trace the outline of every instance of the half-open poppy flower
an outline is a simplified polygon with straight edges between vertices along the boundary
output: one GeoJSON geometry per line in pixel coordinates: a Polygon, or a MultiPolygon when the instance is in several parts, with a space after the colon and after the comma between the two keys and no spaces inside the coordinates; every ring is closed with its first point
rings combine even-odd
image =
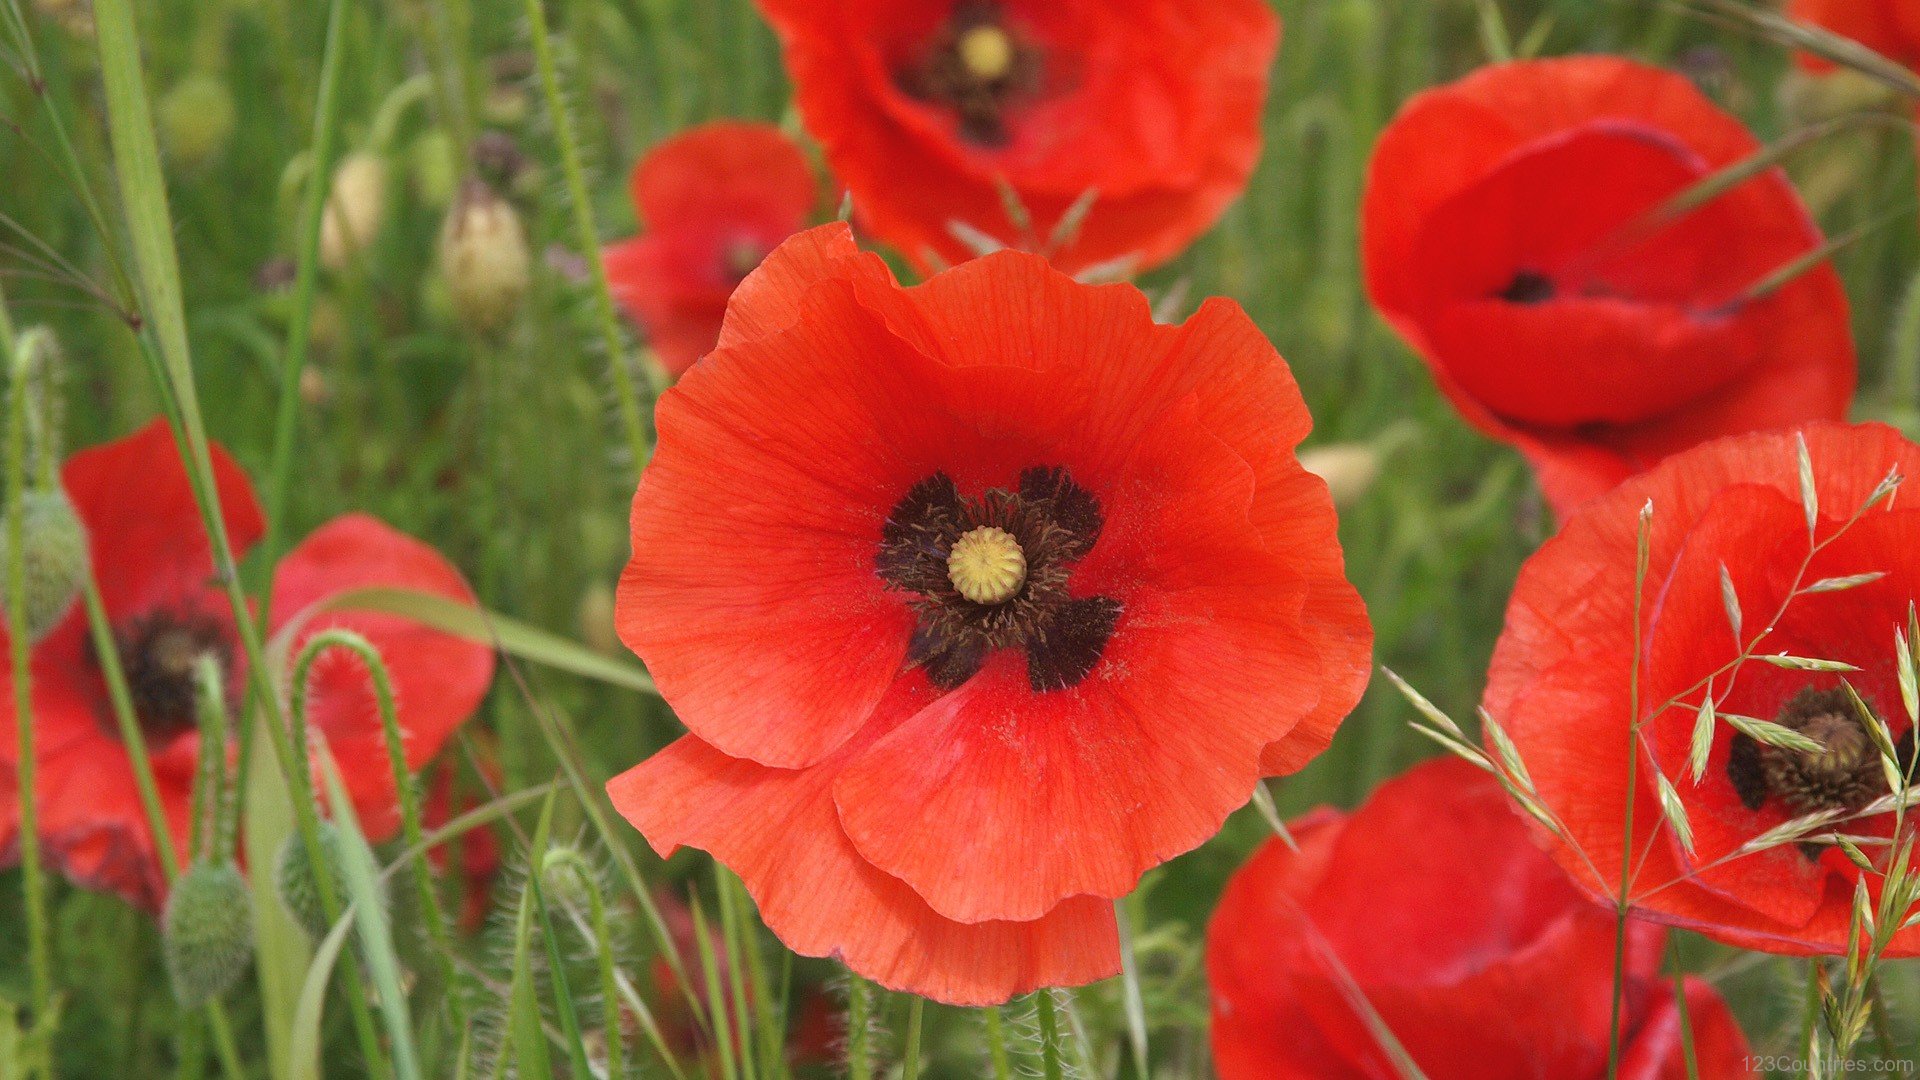
{"type": "Polygon", "coordinates": [[[1830,265],[1811,269],[1764,298],[1750,298],[1756,285],[1821,245],[1822,237],[1782,173],[1768,171],[1670,223],[1654,220],[1655,211],[1704,178],[1759,151],[1758,141],[1679,76],[1611,56],[1501,64],[1413,99],[1383,135],[1373,159],[1362,213],[1368,289],[1381,312],[1424,358],[1446,394],[1472,425],[1522,450],[1555,508],[1564,512],[1672,453],[1713,437],[1844,416],[1856,379],[1847,301],[1830,265]]]}
{"type": "Polygon", "coordinates": [[[602,253],[615,297],[644,330],[663,367],[678,376],[714,346],[732,289],[779,243],[806,226],[818,199],[815,177],[802,151],[773,124],[724,121],[695,127],[658,145],[643,158],[631,175],[632,196],[648,231],[642,236],[610,246],[602,253]]]}
{"type": "MultiPolygon", "coordinates": [[[[168,428],[158,420],[132,436],[78,453],[66,463],[61,480],[88,535],[91,558],[177,852],[186,853],[199,736],[195,724],[195,668],[201,656],[213,655],[226,671],[233,702],[241,701],[245,663],[225,591],[214,582],[213,552],[168,428]]],[[[410,766],[421,767],[477,706],[494,670],[491,650],[393,616],[319,610],[315,606],[345,591],[378,586],[417,589],[469,603],[474,598],[456,569],[432,549],[368,516],[350,513],[319,528],[276,566],[269,632],[293,626],[291,656],[314,633],[336,625],[357,631],[378,647],[394,681],[410,766]]],[[[119,893],[135,904],[156,908],[166,895],[163,874],[91,639],[84,605],[79,605],[33,650],[30,670],[38,772],[37,811],[46,856],[78,884],[119,893]]],[[[330,745],[364,828],[377,840],[392,834],[400,820],[378,707],[361,660],[333,649],[316,661],[308,687],[308,722],[330,745]]],[[[259,541],[265,523],[249,482],[228,453],[212,446],[214,473],[229,535],[237,554],[259,541]]],[[[10,671],[0,673],[0,768],[11,780],[17,756],[10,671]]],[[[18,791],[0,809],[0,844],[17,858],[18,791]]]]}
{"type": "MultiPolygon", "coordinates": [[[[1909,0],[1792,0],[1787,13],[1793,18],[1852,39],[1897,62],[1920,70],[1920,7],[1909,0]]],[[[1802,62],[1813,71],[1831,70],[1832,64],[1809,54],[1802,54],[1802,62]]]]}
{"type": "Polygon", "coordinates": [[[1268,75],[1279,42],[1279,23],[1264,0],[1111,0],[1101,3],[1030,0],[905,0],[884,4],[836,0],[757,0],[782,39],[801,114],[852,194],[858,221],[923,268],[961,262],[976,252],[955,235],[956,221],[1009,246],[1034,249],[1047,242],[1074,205],[1092,197],[1092,209],[1068,244],[1048,254],[1069,273],[1122,260],[1140,270],[1169,260],[1212,225],[1246,186],[1258,158],[1268,75]],[[1008,211],[1009,192],[1026,208],[1026,228],[1008,211]]]}
{"type": "Polygon", "coordinates": [[[793,237],[736,292],[719,348],[661,400],[659,447],[634,500],[631,559],[618,590],[618,627],[693,733],[611,783],[613,802],[663,855],[682,845],[704,848],[743,877],[770,927],[797,953],[835,955],[877,982],[952,1003],[998,1002],[1037,986],[1086,982],[1118,970],[1111,904],[1149,868],[1204,841],[1251,793],[1260,773],[1295,770],[1324,746],[1365,685],[1371,634],[1359,596],[1345,580],[1329,494],[1292,454],[1311,423],[1286,365],[1234,303],[1210,300],[1182,327],[1157,326],[1137,289],[1078,285],[1032,254],[997,253],[903,290],[840,224],[793,237]]]}
{"type": "MultiPolygon", "coordinates": [[[[1581,893],[1534,845],[1499,785],[1473,765],[1450,757],[1426,763],[1383,785],[1351,816],[1327,808],[1305,815],[1292,828],[1298,852],[1276,839],[1262,847],[1230,882],[1208,928],[1207,959],[1215,1066],[1222,1080],[1358,1080],[1399,1076],[1370,1021],[1378,1018],[1425,1075],[1436,1080],[1596,1080],[1607,1075],[1613,995],[1614,916],[1581,893]]],[[[1679,1080],[1687,1076],[1671,980],[1660,973],[1664,929],[1636,922],[1628,932],[1621,1078],[1679,1080]]],[[[1687,1002],[1700,1078],[1748,1077],[1746,1040],[1718,994],[1705,981],[1687,979],[1687,1002]]]]}
{"type": "MultiPolygon", "coordinates": [[[[1547,806],[1561,819],[1574,845],[1552,844],[1559,861],[1590,889],[1607,898],[1620,893],[1624,806],[1635,799],[1633,845],[1640,861],[1626,891],[1641,912],[1746,947],[1786,953],[1838,953],[1845,948],[1852,898],[1863,871],[1816,837],[1758,847],[1769,833],[1814,814],[1831,815],[1814,834],[1888,835],[1893,815],[1867,812],[1889,789],[1865,719],[1846,698],[1838,674],[1787,668],[1752,657],[1781,654],[1857,665],[1846,678],[1890,731],[1898,754],[1912,756],[1911,726],[1900,701],[1893,642],[1920,593],[1919,511],[1894,498],[1851,520],[1890,471],[1920,474],[1920,450],[1888,427],[1816,425],[1805,430],[1818,502],[1812,555],[1792,432],[1722,439],[1677,456],[1579,511],[1522,569],[1489,677],[1485,708],[1510,733],[1547,806]],[[1825,748],[1817,752],[1762,742],[1726,716],[1772,721],[1825,748]],[[1643,624],[1636,639],[1634,600],[1639,515],[1652,505],[1643,624]],[[1692,746],[1703,698],[1710,690],[1717,722],[1700,780],[1692,777],[1692,746]],[[1692,848],[1664,818],[1656,786],[1664,776],[1686,810],[1692,848]],[[1643,643],[1635,739],[1634,660],[1637,640],[1643,643]],[[1854,574],[1886,576],[1846,583],[1854,574]],[[1637,761],[1629,782],[1629,744],[1637,761]]],[[[1920,928],[1896,937],[1895,954],[1920,954],[1920,928]]]]}

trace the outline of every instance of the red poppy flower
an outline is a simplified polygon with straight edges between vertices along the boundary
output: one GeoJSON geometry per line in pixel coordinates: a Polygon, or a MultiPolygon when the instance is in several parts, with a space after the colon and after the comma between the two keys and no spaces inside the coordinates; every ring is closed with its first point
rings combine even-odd
{"type": "MultiPolygon", "coordinates": [[[[451,863],[458,873],[458,908],[456,922],[463,933],[474,934],[483,928],[492,907],[493,889],[502,869],[501,846],[497,835],[491,827],[478,827],[428,853],[435,870],[443,873],[451,863]]],[[[431,770],[421,808],[424,829],[430,831],[441,827],[482,805],[478,793],[461,788],[452,762],[444,757],[431,770]]],[[[490,783],[497,785],[501,774],[491,758],[481,761],[490,783]]]]}
{"type": "Polygon", "coordinates": [[[1855,358],[1845,297],[1831,266],[1811,270],[1762,300],[1746,298],[1755,285],[1820,245],[1822,237],[1781,172],[1766,172],[1662,229],[1645,227],[1651,212],[1713,172],[1753,155],[1761,146],[1736,120],[1718,110],[1681,77],[1615,57],[1585,57],[1499,65],[1413,99],[1383,135],[1372,162],[1363,210],[1368,288],[1380,311],[1425,359],[1443,390],[1472,425],[1515,446],[1532,462],[1548,499],[1563,513],[1669,454],[1714,437],[1844,416],[1855,382],[1855,358]]]}
{"type": "MultiPolygon", "coordinates": [[[[1424,1073],[1432,1078],[1595,1080],[1607,1075],[1613,995],[1614,915],[1585,896],[1533,845],[1499,785],[1473,765],[1450,757],[1426,763],[1383,785],[1352,815],[1322,808],[1294,823],[1297,852],[1271,840],[1233,877],[1209,926],[1207,948],[1215,1063],[1222,1080],[1355,1080],[1399,1076],[1353,998],[1355,988],[1424,1073]]],[[[1687,1075],[1670,981],[1660,971],[1665,930],[1648,924],[1629,925],[1622,1078],[1680,1080],[1687,1075]]],[[[1718,994],[1703,981],[1688,979],[1687,1003],[1700,1077],[1711,1080],[1748,1076],[1745,1039],[1718,994]]]]}
{"type": "Polygon", "coordinates": [[[835,224],[790,239],[736,292],[719,348],[661,400],[659,449],[635,496],[631,560],[619,588],[618,627],[693,733],[610,784],[615,804],[664,855],[683,845],[704,848],[743,877],[769,925],[797,953],[835,955],[879,983],[953,1003],[996,1002],[1038,986],[1088,982],[1118,969],[1111,905],[1149,868],[1206,840],[1266,771],[1294,770],[1325,745],[1366,682],[1371,633],[1357,594],[1344,579],[1328,490],[1292,456],[1311,423],[1287,367],[1234,303],[1212,300],[1182,327],[1157,326],[1137,289],[1078,285],[1033,255],[1001,252],[903,290],[835,224]]]}
{"type": "MultiPolygon", "coordinates": [[[[198,738],[194,716],[193,670],[198,658],[211,653],[226,670],[235,703],[244,685],[244,662],[225,592],[213,582],[213,553],[168,428],[158,421],[132,436],[78,453],[65,464],[62,482],[89,536],[90,553],[177,851],[186,852],[198,738]]],[[[432,549],[365,515],[349,514],[320,527],[277,566],[269,632],[292,628],[292,652],[317,631],[338,625],[362,633],[382,652],[398,696],[410,765],[422,766],[476,707],[492,677],[491,651],[395,617],[368,613],[316,612],[315,605],[347,590],[377,586],[412,588],[471,603],[473,597],[458,572],[432,549]]],[[[136,904],[156,909],[166,894],[162,872],[90,637],[84,605],[78,605],[32,652],[31,669],[38,777],[37,809],[47,857],[80,885],[119,893],[136,904]]],[[[308,724],[327,737],[364,828],[378,840],[399,826],[392,777],[375,700],[360,660],[335,649],[316,662],[309,687],[308,724]]],[[[265,524],[248,480],[228,453],[212,446],[214,471],[229,536],[238,554],[259,540],[265,524]]],[[[0,671],[0,768],[11,779],[17,764],[10,671],[0,671]]],[[[8,790],[0,814],[5,849],[17,858],[17,790],[8,790]]]]}
{"type": "MultiPolygon", "coordinates": [[[[1888,788],[1860,716],[1840,692],[1838,675],[1787,669],[1753,659],[1731,669],[1740,652],[1723,595],[1722,573],[1743,612],[1741,636],[1754,652],[1849,662],[1863,669],[1845,677],[1912,755],[1910,725],[1901,705],[1892,643],[1920,589],[1913,539],[1920,512],[1892,499],[1847,524],[1889,471],[1920,472],[1920,450],[1884,426],[1815,425],[1805,431],[1818,496],[1820,549],[1812,558],[1792,433],[1722,439],[1676,457],[1578,512],[1522,569],[1490,675],[1485,707],[1511,734],[1547,806],[1562,819],[1577,848],[1552,844],[1561,863],[1600,896],[1619,894],[1625,801],[1635,799],[1633,848],[1645,853],[1628,893],[1644,913],[1742,946],[1784,953],[1840,952],[1860,871],[1838,851],[1810,841],[1747,850],[1748,843],[1807,814],[1831,810],[1841,820],[1820,831],[1886,835],[1892,815],[1861,816],[1888,788]],[[1699,782],[1690,775],[1690,748],[1701,700],[1710,685],[1716,713],[1776,721],[1828,747],[1818,755],[1764,745],[1721,718],[1699,782]],[[1638,517],[1649,500],[1653,506],[1646,588],[1637,765],[1629,788],[1627,749],[1635,643],[1633,603],[1638,517]],[[1661,817],[1657,775],[1671,781],[1686,809],[1694,844],[1690,853],[1661,817]],[[1876,572],[1887,576],[1849,588],[1791,595],[1824,579],[1876,572]]],[[[1896,937],[1896,953],[1920,953],[1920,929],[1896,937]]]]}
{"type": "MultiPolygon", "coordinates": [[[[1907,0],[1792,0],[1787,13],[1794,19],[1823,28],[1856,41],[1889,58],[1920,70],[1920,7],[1907,0]]],[[[1811,70],[1830,71],[1834,66],[1823,59],[1802,53],[1802,63],[1811,70]]]]}
{"type": "Polygon", "coordinates": [[[1263,0],[1140,0],[1058,3],[1037,0],[757,0],[781,38],[801,114],[852,194],[859,221],[923,268],[965,261],[975,249],[957,238],[952,223],[961,222],[1011,247],[1033,248],[1050,237],[1070,208],[1090,195],[1096,200],[1075,237],[1050,257],[1066,273],[1123,260],[1142,270],[1173,257],[1213,224],[1245,187],[1258,159],[1268,74],[1279,43],[1279,22],[1263,0]],[[1008,213],[1007,189],[1025,206],[1031,228],[1023,230],[1008,213]]]}
{"type": "Polygon", "coordinates": [[[806,226],[817,200],[817,185],[805,156],[777,127],[769,124],[725,121],[698,126],[659,144],[636,166],[631,179],[633,199],[649,230],[646,235],[607,247],[603,255],[615,298],[644,329],[663,367],[678,376],[715,345],[728,299],[736,285],[779,243],[806,226]]]}

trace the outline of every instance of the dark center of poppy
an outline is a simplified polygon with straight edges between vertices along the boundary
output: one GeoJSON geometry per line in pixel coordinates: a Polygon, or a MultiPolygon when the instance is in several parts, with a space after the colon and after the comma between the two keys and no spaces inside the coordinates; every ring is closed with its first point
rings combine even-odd
{"type": "Polygon", "coordinates": [[[206,615],[159,610],[136,618],[115,631],[115,642],[135,712],[145,736],[162,743],[197,727],[196,703],[198,695],[196,667],[201,657],[210,655],[224,672],[231,665],[233,646],[227,631],[220,623],[206,615]]]}
{"type": "Polygon", "coordinates": [[[1006,24],[999,5],[989,0],[969,0],[958,5],[917,60],[896,73],[896,84],[910,96],[950,108],[957,115],[962,136],[986,148],[1004,145],[1009,140],[1004,116],[1009,106],[1038,88],[1041,71],[1041,52],[1006,24]]]}
{"type": "MultiPolygon", "coordinates": [[[[1762,743],[1740,732],[1733,737],[1727,774],[1748,809],[1758,809],[1774,796],[1795,816],[1828,810],[1855,812],[1888,793],[1879,752],[1867,730],[1866,722],[1844,690],[1817,690],[1810,688],[1798,692],[1781,710],[1774,722],[1808,737],[1822,747],[1819,751],[1791,749],[1762,743]]],[[[1911,731],[1896,749],[1903,759],[1911,757],[1911,731]]]]}
{"type": "Polygon", "coordinates": [[[1018,647],[1027,653],[1030,686],[1042,692],[1075,686],[1094,671],[1117,622],[1122,605],[1109,597],[1072,597],[1067,588],[1071,567],[1093,549],[1105,522],[1097,499],[1059,467],[1033,467],[1021,473],[1017,490],[990,489],[980,499],[966,499],[946,473],[935,473],[912,486],[885,521],[875,571],[889,587],[913,594],[919,621],[910,644],[908,662],[924,667],[935,687],[953,690],[977,672],[994,649],[1018,647]]]}
{"type": "Polygon", "coordinates": [[[1507,302],[1524,305],[1535,305],[1553,300],[1558,292],[1555,282],[1544,274],[1528,269],[1520,269],[1507,286],[1496,295],[1507,302]]]}

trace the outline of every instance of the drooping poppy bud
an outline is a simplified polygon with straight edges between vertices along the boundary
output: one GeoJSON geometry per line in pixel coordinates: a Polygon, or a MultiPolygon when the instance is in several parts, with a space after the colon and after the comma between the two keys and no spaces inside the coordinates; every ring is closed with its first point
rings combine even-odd
{"type": "MultiPolygon", "coordinates": [[[[22,599],[23,621],[30,641],[38,643],[61,622],[84,586],[88,565],[88,544],[86,532],[64,490],[31,490],[23,492],[20,503],[23,575],[22,599]]],[[[10,579],[11,527],[0,531],[0,596],[4,596],[10,579]]]]}
{"type": "MultiPolygon", "coordinates": [[[[319,881],[301,836],[294,832],[283,843],[275,861],[275,884],[280,899],[287,912],[316,940],[324,938],[332,928],[319,881]]],[[[349,896],[345,868],[344,841],[336,825],[328,820],[317,823],[322,860],[331,884],[334,897],[344,911],[349,896]]],[[[379,893],[383,906],[390,902],[383,883],[379,893]]]]}
{"type": "Polygon", "coordinates": [[[176,881],[164,908],[162,932],[165,961],[174,995],[183,1008],[194,1008],[225,995],[240,980],[253,956],[253,919],[250,893],[238,869],[232,863],[201,863],[195,865],[176,881]]]}

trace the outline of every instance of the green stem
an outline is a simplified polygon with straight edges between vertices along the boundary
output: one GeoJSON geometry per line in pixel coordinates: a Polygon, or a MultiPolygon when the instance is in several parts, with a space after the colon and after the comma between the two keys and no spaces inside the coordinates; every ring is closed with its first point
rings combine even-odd
{"type": "Polygon", "coordinates": [[[346,0],[332,0],[322,61],[319,95],[314,118],[310,173],[302,204],[294,287],[285,356],[281,369],[273,448],[265,506],[266,530],[260,606],[264,612],[271,602],[272,569],[283,552],[298,425],[299,386],[310,348],[312,312],[317,288],[319,240],[332,171],[339,124],[338,96],[341,79],[346,0]]]}
{"type": "Polygon", "coordinates": [[[31,1004],[35,1029],[52,1021],[53,997],[46,892],[37,827],[37,765],[31,689],[31,642],[25,611],[24,495],[27,482],[25,462],[29,402],[27,365],[31,358],[16,354],[17,339],[3,299],[0,295],[0,356],[10,374],[9,425],[6,449],[7,588],[6,601],[14,696],[13,712],[16,734],[19,843],[27,931],[31,1004]]]}
{"type": "Polygon", "coordinates": [[[1635,590],[1633,601],[1633,654],[1630,673],[1629,721],[1626,727],[1626,780],[1624,794],[1621,873],[1616,904],[1615,943],[1613,965],[1613,986],[1609,1030],[1608,1079],[1618,1080],[1622,1044],[1622,1016],[1625,993],[1625,966],[1630,893],[1633,873],[1634,823],[1639,745],[1641,660],[1642,652],[1642,613],[1650,553],[1650,527],[1652,507],[1650,503],[1641,513],[1637,543],[1635,590]]]}
{"type": "Polygon", "coordinates": [[[1062,1080],[1063,1072],[1060,1055],[1058,1026],[1052,992],[1043,988],[1036,996],[1036,1009],[1044,1080],[1062,1080]]]}
{"type": "Polygon", "coordinates": [[[849,1013],[848,1018],[848,1080],[872,1080],[873,1070],[870,1042],[872,998],[872,986],[859,975],[849,971],[848,976],[849,1013]]]}
{"type": "MultiPolygon", "coordinates": [[[[424,836],[418,793],[406,755],[404,737],[399,725],[390,675],[377,648],[363,636],[350,630],[335,628],[315,637],[325,638],[328,645],[346,649],[357,655],[366,666],[382,722],[386,747],[401,813],[403,838],[409,848],[421,846],[424,836]]],[[[437,952],[444,964],[443,974],[450,987],[456,974],[451,961],[452,944],[445,916],[426,860],[415,860],[412,870],[421,909],[437,952]]]]}
{"type": "Polygon", "coordinates": [[[592,271],[596,312],[614,382],[622,421],[627,435],[636,472],[645,467],[651,447],[643,419],[643,411],[633,371],[629,367],[625,345],[604,262],[573,123],[559,81],[542,0],[524,0],[536,60],[572,206],[577,246],[592,271]]]}
{"type": "Polygon", "coordinates": [[[918,1080],[920,1073],[920,1053],[925,999],[916,995],[910,999],[908,1024],[906,1040],[902,1061],[902,1080],[918,1080]]]}
{"type": "Polygon", "coordinates": [[[987,1032],[987,1039],[994,1080],[1011,1080],[1011,1069],[1001,1008],[996,1006],[984,1009],[987,1032]]]}
{"type": "MultiPolygon", "coordinates": [[[[351,631],[330,628],[315,635],[306,642],[290,671],[291,731],[270,724],[295,813],[296,825],[315,883],[321,910],[329,924],[337,923],[346,909],[335,877],[334,864],[324,849],[308,751],[307,695],[302,689],[307,686],[312,665],[328,648],[338,645],[350,647],[351,631]]],[[[350,951],[345,958],[348,977],[344,980],[362,1051],[374,1075],[385,1075],[388,1071],[374,1024],[358,960],[350,951]]]]}

